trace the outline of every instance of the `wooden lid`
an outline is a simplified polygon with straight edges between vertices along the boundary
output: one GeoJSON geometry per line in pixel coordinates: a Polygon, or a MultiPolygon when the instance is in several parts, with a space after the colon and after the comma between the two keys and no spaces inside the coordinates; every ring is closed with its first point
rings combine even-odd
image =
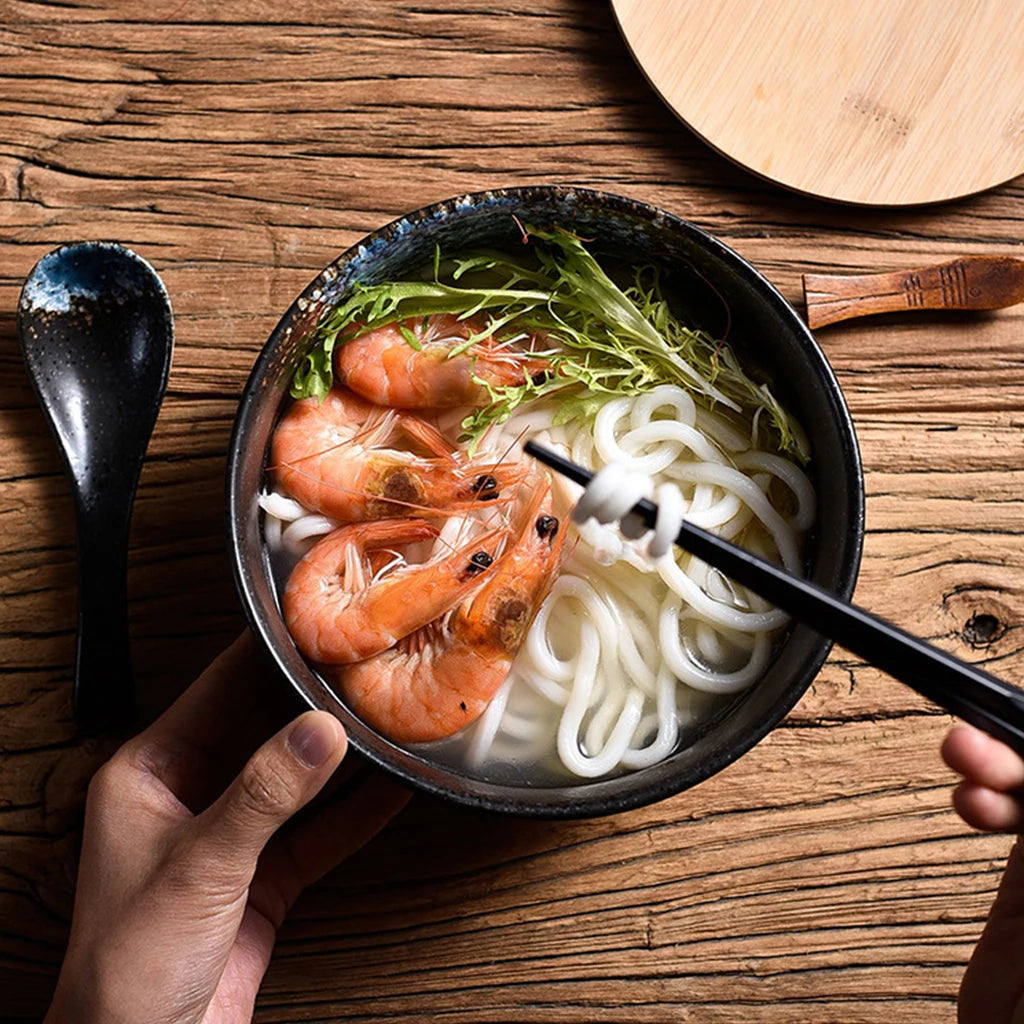
{"type": "Polygon", "coordinates": [[[682,120],[717,150],[752,171],[795,190],[843,202],[876,205],[902,205],[937,202],[981,191],[1024,173],[1024,4],[1017,0],[858,0],[840,3],[817,0],[611,0],[625,39],[651,83],[682,120]]]}

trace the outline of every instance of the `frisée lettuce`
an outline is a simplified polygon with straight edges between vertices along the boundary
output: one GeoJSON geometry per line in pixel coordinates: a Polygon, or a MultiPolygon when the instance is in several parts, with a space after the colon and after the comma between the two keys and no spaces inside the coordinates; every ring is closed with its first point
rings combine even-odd
{"type": "MultiPolygon", "coordinates": [[[[437,250],[430,279],[393,281],[370,286],[356,285],[350,297],[327,313],[318,325],[292,381],[291,394],[295,398],[325,397],[333,382],[332,356],[336,346],[380,326],[444,312],[481,325],[450,356],[459,355],[489,336],[509,344],[532,338],[531,352],[550,359],[551,373],[513,386],[493,386],[483,382],[491,401],[468,415],[461,426],[471,449],[490,425],[505,421],[522,403],[558,393],[561,420],[590,412],[609,395],[635,395],[663,383],[678,384],[710,407],[720,405],[751,418],[755,430],[767,428],[774,447],[805,461],[810,453],[804,433],[766,386],[746,374],[728,344],[681,322],[664,296],[657,267],[635,267],[622,287],[609,276],[579,238],[564,229],[525,228],[532,260],[518,260],[505,253],[479,253],[447,259],[437,250]]],[[[401,334],[412,347],[419,345],[414,334],[405,328],[401,334]]]]}

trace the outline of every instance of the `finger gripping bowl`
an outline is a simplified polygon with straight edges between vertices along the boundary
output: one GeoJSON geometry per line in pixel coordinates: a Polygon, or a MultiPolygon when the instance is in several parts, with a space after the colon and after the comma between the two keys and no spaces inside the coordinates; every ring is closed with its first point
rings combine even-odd
{"type": "Polygon", "coordinates": [[[655,766],[612,778],[554,786],[538,785],[525,776],[514,784],[492,783],[395,745],[363,724],[311,669],[295,647],[282,620],[262,539],[258,504],[273,428],[287,402],[289,380],[309,335],[325,311],[346,297],[356,283],[373,284],[416,273],[432,263],[437,245],[445,255],[479,247],[516,252],[524,244],[519,224],[566,227],[582,237],[598,258],[624,264],[653,263],[663,268],[673,288],[665,289],[691,323],[720,338],[724,332],[745,366],[763,376],[807,431],[813,450],[809,471],[818,496],[818,521],[804,544],[808,578],[848,599],[854,588],[863,541],[863,480],[855,433],[839,387],[826,360],[803,322],[769,282],[733,251],[693,225],[659,209],[621,197],[579,189],[553,186],[500,190],[458,197],[406,215],[363,239],[321,272],[286,312],[257,359],[241,399],[229,452],[228,509],[233,572],[248,620],[291,685],[311,706],[330,710],[343,722],[353,746],[385,769],[421,789],[468,805],[517,814],[545,817],[586,817],[618,812],[657,801],[703,781],[745,753],[785,717],[811,683],[828,654],[831,643],[799,623],[786,634],[762,680],[713,715],[691,743],[655,766]]]}

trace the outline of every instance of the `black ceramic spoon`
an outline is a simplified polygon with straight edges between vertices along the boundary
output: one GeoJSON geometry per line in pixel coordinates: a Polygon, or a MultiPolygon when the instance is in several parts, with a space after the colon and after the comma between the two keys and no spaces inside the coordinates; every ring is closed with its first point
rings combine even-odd
{"type": "MultiPolygon", "coordinates": [[[[829,637],[949,711],[999,739],[1024,757],[1024,691],[906,632],[891,623],[841,599],[813,583],[800,578],[707,531],[682,520],[675,543],[789,613],[819,633],[829,637]]],[[[594,473],[529,440],[524,446],[527,453],[582,486],[587,486],[594,473]]],[[[658,506],[643,498],[631,510],[653,529],[658,506]]]]}
{"type": "Polygon", "coordinates": [[[18,327],[24,359],[38,398],[60,448],[73,492],[79,555],[79,607],[74,702],[77,720],[89,730],[119,730],[130,723],[134,710],[127,618],[127,552],[131,510],[144,455],[166,387],[173,343],[172,313],[166,290],[151,265],[131,251],[114,243],[86,242],[59,247],[40,259],[26,280],[18,306],[18,327]]]}

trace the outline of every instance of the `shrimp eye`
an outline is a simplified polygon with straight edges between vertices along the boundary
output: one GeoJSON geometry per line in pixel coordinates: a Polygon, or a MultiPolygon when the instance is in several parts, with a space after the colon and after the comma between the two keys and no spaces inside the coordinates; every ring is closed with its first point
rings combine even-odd
{"type": "Polygon", "coordinates": [[[498,497],[498,480],[492,475],[482,475],[476,479],[472,486],[472,490],[479,500],[493,500],[498,497]]]}
{"type": "Polygon", "coordinates": [[[493,557],[486,552],[481,551],[474,554],[471,558],[467,569],[470,574],[474,575],[489,567],[494,561],[493,557]]]}
{"type": "Polygon", "coordinates": [[[535,525],[538,536],[542,539],[553,539],[557,534],[559,527],[559,522],[557,518],[545,515],[538,518],[535,525]]]}
{"type": "Polygon", "coordinates": [[[548,378],[549,374],[549,370],[542,370],[531,375],[532,384],[539,385],[545,382],[548,378]]]}

